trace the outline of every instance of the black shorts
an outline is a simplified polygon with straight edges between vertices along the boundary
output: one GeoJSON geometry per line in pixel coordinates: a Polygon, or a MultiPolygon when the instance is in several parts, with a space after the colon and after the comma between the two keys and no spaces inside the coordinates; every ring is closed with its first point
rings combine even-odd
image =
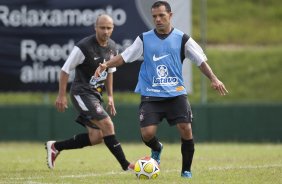
{"type": "Polygon", "coordinates": [[[148,125],[159,124],[165,117],[170,126],[175,125],[178,123],[192,123],[192,114],[191,107],[187,99],[186,95],[183,95],[164,100],[158,101],[145,101],[141,102],[139,109],[139,114],[140,126],[143,127],[150,126],[148,125]]]}
{"type": "Polygon", "coordinates": [[[75,121],[83,126],[87,126],[92,128],[99,129],[97,126],[91,123],[91,120],[101,120],[108,117],[109,116],[102,105],[101,102],[100,98],[99,98],[94,94],[88,94],[78,95],[71,93],[71,99],[73,104],[75,108],[79,113],[79,115],[75,121]]]}

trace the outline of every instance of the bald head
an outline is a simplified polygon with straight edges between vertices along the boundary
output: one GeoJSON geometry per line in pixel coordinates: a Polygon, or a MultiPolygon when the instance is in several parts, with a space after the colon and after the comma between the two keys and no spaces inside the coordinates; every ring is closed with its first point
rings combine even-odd
{"type": "Polygon", "coordinates": [[[96,37],[98,41],[101,46],[106,46],[108,41],[108,40],[112,34],[114,26],[113,24],[113,20],[109,15],[103,14],[99,16],[98,16],[96,21],[95,28],[96,33],[96,37]]]}
{"type": "Polygon", "coordinates": [[[113,20],[109,15],[105,14],[102,14],[97,17],[95,25],[97,26],[98,25],[101,23],[106,23],[104,22],[109,23],[113,24],[113,20]]]}

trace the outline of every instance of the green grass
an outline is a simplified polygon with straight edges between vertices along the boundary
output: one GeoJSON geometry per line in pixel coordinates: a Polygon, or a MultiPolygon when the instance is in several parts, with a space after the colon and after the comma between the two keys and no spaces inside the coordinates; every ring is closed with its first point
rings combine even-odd
{"type": "Polygon", "coordinates": [[[246,103],[255,102],[282,102],[282,87],[281,83],[282,73],[279,69],[282,63],[282,46],[278,47],[246,47],[229,50],[225,48],[209,48],[207,54],[209,58],[209,63],[219,78],[224,82],[230,93],[223,98],[209,88],[208,95],[208,102],[230,102],[235,103],[242,102],[246,103]]]}
{"type": "MultiPolygon", "coordinates": [[[[250,0],[246,1],[242,0],[233,1],[225,0],[214,0],[210,1],[207,1],[207,26],[207,44],[232,44],[243,45],[274,45],[281,44],[282,36],[280,33],[282,29],[281,18],[282,20],[282,10],[281,1],[277,0],[250,0]]],[[[200,40],[200,1],[193,1],[192,11],[193,13],[192,35],[196,40],[200,40]]]]}
{"type": "MultiPolygon", "coordinates": [[[[76,150],[63,151],[59,156],[56,162],[56,167],[53,171],[47,168],[45,159],[46,155],[44,148],[43,143],[0,143],[0,184],[9,183],[67,183],[84,184],[93,183],[102,184],[115,183],[115,184],[150,183],[160,184],[167,183],[176,183],[215,184],[227,183],[230,184],[249,184],[254,183],[275,184],[281,182],[282,174],[282,149],[281,145],[275,144],[246,144],[226,143],[218,144],[214,143],[210,144],[196,144],[196,150],[193,163],[193,178],[188,180],[179,177],[181,157],[179,144],[164,144],[164,150],[162,155],[161,174],[156,180],[140,181],[131,172],[123,172],[114,158],[109,152],[104,144],[102,145],[76,150]]],[[[149,154],[149,149],[144,145],[140,143],[133,144],[123,143],[123,147],[128,159],[132,161],[149,154]]]]}
{"type": "MultiPolygon", "coordinates": [[[[44,93],[38,92],[10,92],[6,93],[0,93],[0,105],[26,105],[35,104],[40,105],[42,104],[51,105],[55,104],[56,96],[57,98],[57,93],[55,92],[48,92],[44,93]]],[[[140,100],[140,96],[139,95],[132,92],[114,92],[115,102],[116,104],[121,103],[134,104],[138,104],[140,100]]],[[[68,99],[69,103],[70,106],[72,104],[71,103],[70,99],[68,99]]],[[[107,96],[105,94],[105,100],[107,100],[107,96]]]]}

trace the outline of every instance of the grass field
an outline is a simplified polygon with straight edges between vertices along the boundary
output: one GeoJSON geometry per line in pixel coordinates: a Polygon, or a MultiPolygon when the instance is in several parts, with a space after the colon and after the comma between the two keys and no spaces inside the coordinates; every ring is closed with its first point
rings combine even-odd
{"type": "MultiPolygon", "coordinates": [[[[39,184],[55,183],[76,184],[101,183],[105,184],[112,183],[118,184],[147,183],[153,183],[157,184],[162,183],[188,183],[203,184],[207,183],[214,184],[219,184],[223,183],[230,184],[236,183],[245,184],[277,184],[282,183],[282,147],[278,144],[250,144],[222,143],[218,144],[214,143],[206,144],[202,143],[196,144],[196,150],[193,165],[193,178],[188,180],[180,177],[180,145],[165,143],[162,156],[161,173],[157,179],[148,181],[142,180],[138,180],[132,172],[123,172],[113,157],[104,145],[86,148],[78,150],[64,151],[60,154],[57,160],[55,170],[49,170],[46,165],[46,154],[43,143],[0,143],[0,184],[8,183],[39,184]]],[[[138,158],[149,154],[149,150],[142,144],[129,144],[122,144],[128,159],[133,161],[138,158]]]]}
{"type": "MultiPolygon", "coordinates": [[[[245,1],[241,0],[234,1],[222,0],[214,0],[210,1],[207,1],[207,8],[206,12],[207,16],[206,20],[207,44],[225,44],[248,45],[281,45],[282,35],[280,34],[281,30],[281,22],[282,14],[281,1],[277,0],[249,0],[245,1]]],[[[201,31],[200,30],[200,13],[201,9],[200,6],[202,1],[192,1],[192,35],[196,40],[200,40],[201,31]]]]}

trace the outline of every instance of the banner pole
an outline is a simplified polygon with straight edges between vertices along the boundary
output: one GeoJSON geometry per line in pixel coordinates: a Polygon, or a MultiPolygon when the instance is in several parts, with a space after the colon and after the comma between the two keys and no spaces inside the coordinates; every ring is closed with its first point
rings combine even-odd
{"type": "MultiPolygon", "coordinates": [[[[201,40],[201,45],[204,51],[206,51],[206,13],[207,5],[206,0],[201,0],[200,11],[200,18],[201,40]]],[[[201,74],[201,102],[202,104],[206,104],[207,102],[207,85],[206,76],[203,75],[205,74],[201,74]]]]}

